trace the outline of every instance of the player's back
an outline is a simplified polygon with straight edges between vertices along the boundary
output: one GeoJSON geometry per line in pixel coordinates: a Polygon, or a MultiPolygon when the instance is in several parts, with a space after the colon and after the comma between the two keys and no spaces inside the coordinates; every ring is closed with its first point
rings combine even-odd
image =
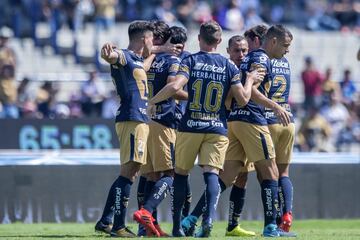
{"type": "MultiPolygon", "coordinates": [[[[259,91],[266,96],[269,90],[270,84],[272,79],[271,66],[270,60],[266,53],[263,49],[258,49],[249,53],[244,59],[240,66],[241,76],[241,81],[244,83],[246,80],[246,73],[251,71],[257,67],[262,67],[266,70],[266,74],[263,81],[261,83],[258,88],[259,91]]],[[[228,121],[242,121],[247,122],[252,124],[263,125],[268,125],[265,117],[264,107],[256,103],[252,100],[249,101],[248,104],[242,107],[237,104],[234,98],[231,105],[231,111],[228,118],[228,121]]]]}
{"type": "Polygon", "coordinates": [[[118,94],[120,98],[120,103],[121,103],[116,116],[116,122],[131,121],[148,122],[148,118],[146,114],[147,102],[148,98],[146,73],[143,67],[143,58],[138,56],[132,51],[125,49],[117,50],[119,54],[119,59],[117,63],[111,65],[111,75],[118,94]]]}
{"type": "MultiPolygon", "coordinates": [[[[289,103],[289,98],[291,82],[291,76],[290,65],[287,59],[284,57],[280,59],[272,59],[271,62],[272,79],[269,90],[268,95],[269,98],[280,105],[284,108],[289,112],[292,112],[289,103]]],[[[266,118],[269,124],[280,123],[272,110],[265,108],[266,114],[266,118]]],[[[292,123],[294,120],[292,117],[292,123]]]]}
{"type": "Polygon", "coordinates": [[[226,135],[227,131],[225,105],[225,99],[230,88],[230,85],[233,78],[238,77],[239,72],[235,65],[226,58],[219,54],[200,51],[183,59],[178,74],[184,74],[188,79],[187,87],[188,91],[188,100],[183,118],[180,123],[179,130],[183,132],[204,133],[213,133],[226,135]]]}
{"type": "MultiPolygon", "coordinates": [[[[179,67],[180,59],[175,56],[169,54],[161,53],[162,54],[157,54],[152,64],[150,69],[147,73],[148,80],[149,94],[150,98],[154,96],[167,84],[167,80],[170,75],[175,77],[179,67]]],[[[156,104],[156,115],[151,119],[163,125],[171,128],[175,128],[177,127],[176,123],[175,112],[176,103],[173,97],[156,104]]]]}

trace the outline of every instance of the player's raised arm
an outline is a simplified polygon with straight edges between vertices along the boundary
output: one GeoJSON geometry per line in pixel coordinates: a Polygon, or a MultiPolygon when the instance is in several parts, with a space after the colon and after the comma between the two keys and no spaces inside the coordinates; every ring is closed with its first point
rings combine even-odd
{"type": "Polygon", "coordinates": [[[106,43],[102,46],[101,51],[101,58],[102,58],[107,62],[110,64],[114,64],[118,61],[119,55],[119,54],[116,50],[115,52],[116,46],[111,43],[106,43]]]}
{"type": "Polygon", "coordinates": [[[241,83],[241,78],[240,74],[236,75],[232,80],[231,90],[234,97],[240,106],[243,106],[247,104],[251,97],[252,87],[255,84],[257,84],[262,81],[265,75],[265,71],[261,68],[258,68],[253,71],[249,73],[250,72],[245,73],[247,74],[246,80],[244,86],[241,83]]]}
{"type": "Polygon", "coordinates": [[[153,62],[155,57],[156,57],[156,55],[152,53],[153,54],[151,54],[144,59],[144,63],[143,65],[144,69],[146,72],[150,70],[152,62],[153,62]]]}
{"type": "Polygon", "coordinates": [[[268,108],[272,109],[277,117],[284,126],[286,126],[291,122],[290,113],[288,112],[282,107],[277,103],[268,98],[263,94],[254,86],[252,88],[251,99],[257,103],[267,108],[268,108]]]}

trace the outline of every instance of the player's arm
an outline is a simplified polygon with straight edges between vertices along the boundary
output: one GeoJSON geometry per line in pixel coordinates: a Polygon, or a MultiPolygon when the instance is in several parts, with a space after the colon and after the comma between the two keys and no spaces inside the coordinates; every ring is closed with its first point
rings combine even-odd
{"type": "Polygon", "coordinates": [[[165,100],[171,97],[176,94],[179,90],[182,90],[183,86],[187,83],[188,79],[187,77],[181,74],[177,74],[179,75],[176,75],[175,80],[169,83],[157,93],[154,97],[149,100],[149,104],[153,105],[160,102],[165,100]]]}
{"type": "Polygon", "coordinates": [[[257,103],[267,108],[268,108],[272,109],[277,117],[284,126],[287,126],[290,122],[290,113],[288,112],[282,107],[277,103],[268,98],[257,89],[257,87],[253,86],[252,88],[251,99],[257,103]]]}
{"type": "Polygon", "coordinates": [[[118,51],[114,50],[116,49],[116,46],[111,43],[106,43],[102,46],[101,51],[101,58],[102,58],[107,62],[110,64],[114,64],[118,62],[120,56],[118,51]]]}
{"type": "Polygon", "coordinates": [[[233,98],[233,94],[232,91],[229,91],[225,101],[225,106],[227,110],[230,110],[231,108],[231,103],[233,98]]]}
{"type": "Polygon", "coordinates": [[[179,90],[181,90],[186,83],[187,83],[188,79],[187,77],[181,74],[177,74],[176,77],[175,81],[173,81],[169,83],[157,93],[154,97],[149,100],[148,105],[147,112],[149,116],[153,116],[156,112],[156,108],[155,104],[165,100],[171,97],[176,94],[179,90]]]}
{"type": "MultiPolygon", "coordinates": [[[[181,88],[180,90],[176,92],[173,96],[176,100],[188,100],[188,93],[181,88]]],[[[167,80],[167,84],[171,83],[175,81],[176,81],[176,76],[168,76],[167,80]]]]}
{"type": "Polygon", "coordinates": [[[147,57],[144,59],[144,63],[143,65],[144,69],[146,72],[149,71],[153,61],[156,55],[152,53],[153,54],[151,54],[147,57]]]}
{"type": "Polygon", "coordinates": [[[163,53],[165,52],[174,55],[179,55],[181,52],[183,48],[183,44],[174,44],[170,43],[170,39],[171,39],[170,37],[169,40],[163,45],[154,45],[151,50],[153,54],[154,53],[163,53]]]}
{"type": "Polygon", "coordinates": [[[246,105],[249,101],[251,96],[252,86],[257,83],[262,81],[265,75],[265,71],[264,70],[259,68],[251,72],[246,72],[246,80],[244,86],[242,84],[239,77],[238,80],[232,80],[231,85],[231,90],[234,97],[239,105],[242,106],[246,105]]]}

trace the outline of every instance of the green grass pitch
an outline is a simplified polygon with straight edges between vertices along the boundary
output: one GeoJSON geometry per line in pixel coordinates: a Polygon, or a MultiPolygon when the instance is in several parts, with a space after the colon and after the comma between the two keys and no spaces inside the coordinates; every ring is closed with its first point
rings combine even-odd
{"type": "MultiPolygon", "coordinates": [[[[14,223],[16,224],[0,225],[0,240],[9,239],[23,239],[27,240],[38,239],[108,239],[110,238],[106,235],[99,234],[94,232],[94,224],[79,224],[73,223],[53,224],[49,223],[39,224],[30,224],[14,223]]],[[[295,221],[292,230],[299,235],[296,239],[323,240],[332,240],[347,239],[360,240],[360,219],[356,220],[313,220],[295,221]]],[[[210,239],[236,239],[236,237],[224,237],[226,222],[216,222],[210,239]]],[[[260,235],[262,227],[262,222],[258,221],[245,221],[241,224],[245,228],[257,232],[258,236],[253,238],[240,238],[243,239],[263,239],[260,235]]],[[[162,224],[163,229],[169,232],[171,225],[167,223],[162,224]]],[[[136,232],[137,228],[136,224],[130,224],[131,229],[136,232]]],[[[161,238],[164,239],[171,239],[169,238],[161,238]]]]}

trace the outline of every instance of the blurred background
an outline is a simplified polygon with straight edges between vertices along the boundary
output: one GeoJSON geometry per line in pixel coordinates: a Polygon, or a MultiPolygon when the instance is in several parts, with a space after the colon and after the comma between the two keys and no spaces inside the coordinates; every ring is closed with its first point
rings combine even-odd
{"type": "MultiPolygon", "coordinates": [[[[227,41],[232,35],[241,34],[247,29],[260,23],[273,24],[284,24],[292,31],[294,38],[287,57],[291,65],[292,76],[290,102],[296,120],[297,132],[294,157],[295,181],[306,173],[307,187],[296,186],[302,191],[300,195],[312,199],[295,200],[295,206],[311,202],[322,203],[333,191],[323,186],[330,181],[345,192],[342,199],[323,207],[307,208],[302,217],[360,217],[360,194],[347,187],[359,182],[358,172],[360,164],[360,63],[356,58],[360,45],[360,1],[352,0],[227,0],[222,1],[176,0],[2,0],[0,10],[0,163],[1,183],[1,191],[6,194],[0,197],[0,221],[26,220],[31,206],[31,219],[41,221],[41,205],[47,221],[54,221],[56,214],[66,216],[67,207],[77,209],[74,213],[76,217],[86,203],[87,220],[95,221],[100,212],[107,189],[103,189],[117,173],[118,158],[118,144],[114,129],[114,115],[120,102],[110,80],[109,67],[98,55],[102,44],[109,41],[125,49],[128,43],[127,29],[130,22],[139,19],[161,19],[172,25],[184,26],[187,30],[189,38],[185,48],[192,53],[199,51],[197,37],[200,23],[212,19],[217,20],[224,29],[223,40],[218,50],[226,56],[227,41]],[[92,194],[76,184],[84,183],[82,178],[93,179],[86,184],[102,190],[92,194]],[[65,192],[62,200],[58,200],[52,187],[56,181],[65,192]],[[357,205],[347,210],[337,208],[339,202],[356,201],[357,205]],[[347,182],[337,181],[337,174],[341,179],[350,176],[347,182]],[[100,168],[102,174],[91,165],[107,165],[100,168]],[[77,201],[69,200],[70,196],[79,196],[77,201]],[[66,152],[77,149],[87,149],[87,151],[66,152]],[[34,168],[43,165],[51,165],[55,167],[34,168]],[[55,152],[39,151],[48,149],[59,150],[55,152]],[[65,165],[78,165],[68,169],[65,165]],[[24,214],[16,215],[21,210],[24,214]]],[[[245,218],[254,219],[261,215],[261,206],[250,208],[245,218]]],[[[219,209],[220,218],[226,216],[225,205],[219,209]]],[[[85,218],[77,218],[81,222],[85,218]]]]}

